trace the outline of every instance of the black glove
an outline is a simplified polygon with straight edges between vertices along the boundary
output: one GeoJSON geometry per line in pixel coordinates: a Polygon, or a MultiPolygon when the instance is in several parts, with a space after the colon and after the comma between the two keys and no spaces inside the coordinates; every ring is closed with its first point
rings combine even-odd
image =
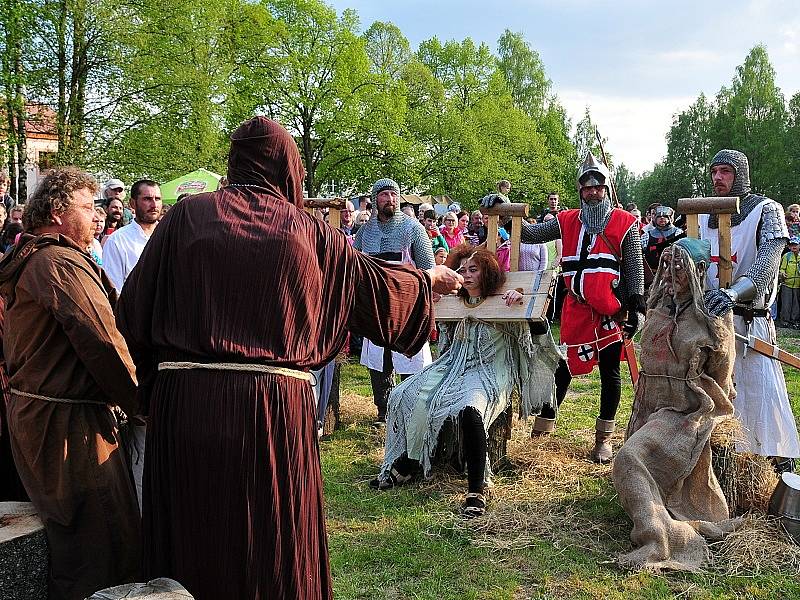
{"type": "Polygon", "coordinates": [[[480,206],[486,208],[490,208],[496,204],[504,203],[507,202],[506,197],[500,194],[493,193],[483,197],[480,201],[480,206]]]}
{"type": "Polygon", "coordinates": [[[623,330],[627,338],[631,338],[637,333],[640,323],[640,315],[643,317],[646,311],[646,307],[642,295],[634,294],[628,298],[627,307],[627,316],[626,321],[623,326],[623,330]]]}
{"type": "Polygon", "coordinates": [[[729,293],[722,289],[713,290],[707,291],[704,296],[704,300],[708,313],[713,316],[719,317],[723,316],[733,308],[735,304],[735,301],[729,293]]]}

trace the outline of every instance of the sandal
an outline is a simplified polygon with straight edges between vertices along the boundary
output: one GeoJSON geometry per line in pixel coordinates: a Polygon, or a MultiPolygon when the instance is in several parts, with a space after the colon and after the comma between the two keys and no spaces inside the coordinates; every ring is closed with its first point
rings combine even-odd
{"type": "Polygon", "coordinates": [[[462,515],[466,518],[472,518],[484,516],[487,504],[485,494],[471,492],[466,494],[464,504],[462,510],[462,515]]]}
{"type": "Polygon", "coordinates": [[[389,473],[386,479],[375,478],[369,482],[370,488],[381,491],[404,485],[412,481],[413,476],[412,474],[404,475],[402,474],[394,468],[392,468],[389,473]]]}

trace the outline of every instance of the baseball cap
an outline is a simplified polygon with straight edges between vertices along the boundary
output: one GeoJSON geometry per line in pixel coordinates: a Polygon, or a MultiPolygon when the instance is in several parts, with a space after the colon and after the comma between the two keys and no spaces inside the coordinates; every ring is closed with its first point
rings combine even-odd
{"type": "Polygon", "coordinates": [[[121,180],[117,179],[111,179],[106,182],[104,187],[104,191],[110,189],[125,189],[125,184],[121,180]]]}

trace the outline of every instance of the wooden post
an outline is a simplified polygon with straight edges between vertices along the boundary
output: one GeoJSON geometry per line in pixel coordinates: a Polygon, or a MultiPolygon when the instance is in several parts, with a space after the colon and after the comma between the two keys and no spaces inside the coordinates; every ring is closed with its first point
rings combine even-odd
{"type": "Polygon", "coordinates": [[[718,269],[720,288],[728,287],[732,279],[731,242],[731,214],[739,213],[739,197],[701,197],[697,198],[684,198],[677,200],[676,211],[687,216],[687,236],[696,238],[700,238],[698,216],[700,214],[718,214],[718,235],[719,257],[718,269]]]}
{"type": "Polygon", "coordinates": [[[731,257],[731,214],[721,213],[718,216],[719,260],[718,268],[720,288],[727,288],[731,285],[733,267],[731,257]]]}
{"type": "Polygon", "coordinates": [[[686,230],[687,236],[692,238],[699,239],[700,236],[699,231],[699,218],[698,214],[686,214],[686,230]]]}
{"type": "Polygon", "coordinates": [[[335,229],[339,228],[341,224],[341,216],[339,211],[343,210],[346,206],[347,198],[304,198],[304,209],[308,212],[313,214],[313,209],[329,208],[328,222],[329,226],[335,229]]]}
{"type": "Polygon", "coordinates": [[[341,224],[341,218],[340,209],[333,208],[329,208],[328,223],[331,227],[335,229],[339,229],[341,224]]]}
{"type": "Polygon", "coordinates": [[[495,214],[488,217],[487,230],[486,249],[493,253],[497,251],[498,242],[497,244],[499,221],[499,216],[495,214]]]}
{"type": "Polygon", "coordinates": [[[497,248],[497,242],[499,218],[508,216],[512,217],[511,247],[511,252],[510,256],[511,264],[511,271],[518,271],[522,223],[524,218],[528,216],[528,205],[524,203],[505,203],[496,205],[491,208],[480,208],[481,213],[489,216],[486,247],[490,252],[495,252],[497,248]]]}

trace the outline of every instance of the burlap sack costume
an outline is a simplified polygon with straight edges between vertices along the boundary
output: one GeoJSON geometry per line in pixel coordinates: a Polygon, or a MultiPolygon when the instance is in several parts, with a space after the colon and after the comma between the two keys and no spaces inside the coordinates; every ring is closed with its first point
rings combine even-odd
{"type": "Polygon", "coordinates": [[[675,244],[663,257],[650,292],[647,318],[642,333],[641,376],[636,390],[632,415],[626,434],[626,441],[613,464],[613,481],[623,507],[634,522],[631,538],[635,550],[620,557],[620,563],[628,567],[652,570],[698,570],[707,559],[709,549],[703,536],[719,539],[735,526],[736,521],[729,521],[727,503],[711,467],[710,435],[717,422],[733,414],[732,398],[736,397],[731,378],[735,353],[732,317],[714,318],[704,312],[702,288],[705,267],[710,259],[707,244],[686,238],[675,244]]]}

